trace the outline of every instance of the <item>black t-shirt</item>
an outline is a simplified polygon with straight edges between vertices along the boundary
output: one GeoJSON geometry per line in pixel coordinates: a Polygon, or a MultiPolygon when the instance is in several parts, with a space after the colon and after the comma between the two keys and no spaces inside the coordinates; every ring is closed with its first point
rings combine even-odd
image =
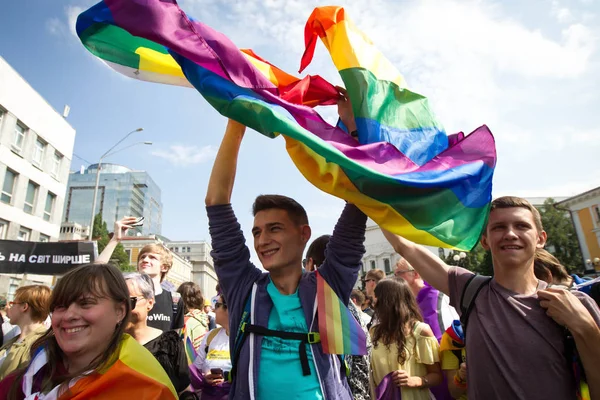
{"type": "Polygon", "coordinates": [[[184,390],[189,386],[190,382],[189,368],[183,342],[175,331],[167,331],[160,336],[145,344],[144,347],[152,353],[167,373],[173,385],[178,393],[184,390]]]}
{"type": "Polygon", "coordinates": [[[184,309],[183,302],[178,293],[176,298],[177,300],[174,305],[173,294],[167,290],[163,290],[162,293],[155,296],[155,300],[154,307],[149,311],[147,322],[148,326],[161,330],[165,332],[172,329],[181,329],[184,325],[184,309]],[[174,309],[176,309],[176,312],[174,316],[174,309]]]}

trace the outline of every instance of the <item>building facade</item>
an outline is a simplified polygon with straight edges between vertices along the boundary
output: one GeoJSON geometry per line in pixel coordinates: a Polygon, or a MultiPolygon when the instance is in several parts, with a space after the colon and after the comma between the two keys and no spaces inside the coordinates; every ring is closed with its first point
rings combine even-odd
{"type": "MultiPolygon", "coordinates": [[[[62,212],[76,133],[75,129],[34,90],[4,59],[0,57],[0,189],[0,240],[47,241],[54,241],[58,240],[62,212]]],[[[18,286],[28,283],[51,283],[52,276],[18,275],[2,275],[0,279],[0,294],[8,293],[10,298],[18,286]]]]}
{"type": "Polygon", "coordinates": [[[192,281],[199,285],[205,298],[210,298],[216,295],[216,285],[218,281],[214,267],[213,261],[210,253],[212,249],[209,243],[204,241],[170,241],[165,245],[174,253],[192,263],[193,268],[192,273],[192,281]]]}
{"type": "MultiPolygon", "coordinates": [[[[146,171],[135,171],[120,165],[102,163],[100,170],[100,175],[96,203],[96,214],[100,213],[107,226],[111,232],[115,222],[126,216],[145,217],[143,226],[135,229],[132,234],[139,233],[143,236],[161,233],[162,225],[162,213],[161,190],[146,171]]],[[[69,175],[63,217],[63,222],[74,222],[88,228],[91,221],[91,210],[98,166],[94,164],[85,169],[77,172],[73,172],[69,175]]]]}
{"type": "Polygon", "coordinates": [[[600,187],[591,190],[559,202],[555,205],[561,209],[565,209],[569,211],[576,231],[583,259],[584,264],[587,270],[594,270],[600,273],[600,187]]]}
{"type": "MultiPolygon", "coordinates": [[[[168,247],[158,238],[154,234],[147,237],[125,237],[121,242],[130,260],[130,265],[135,266],[137,265],[137,260],[141,249],[145,246],[151,244],[158,244],[168,249],[168,247]]],[[[171,269],[167,274],[165,279],[171,283],[177,288],[181,283],[191,281],[192,279],[192,264],[187,260],[172,252],[173,260],[173,265],[171,269]]]]}

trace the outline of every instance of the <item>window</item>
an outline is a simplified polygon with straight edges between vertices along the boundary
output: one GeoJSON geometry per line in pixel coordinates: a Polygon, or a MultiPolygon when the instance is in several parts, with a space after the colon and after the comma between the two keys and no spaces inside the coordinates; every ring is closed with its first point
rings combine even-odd
{"type": "Polygon", "coordinates": [[[8,221],[2,220],[0,220],[0,240],[2,240],[6,239],[8,228],[8,221]]]}
{"type": "Polygon", "coordinates": [[[37,139],[35,144],[32,161],[33,164],[39,167],[41,167],[43,163],[43,158],[45,150],[46,144],[40,140],[38,139],[37,139]]]}
{"type": "Polygon", "coordinates": [[[46,235],[42,234],[40,234],[39,241],[40,242],[48,242],[50,241],[50,237],[46,235]]]}
{"type": "Polygon", "coordinates": [[[390,261],[387,257],[385,260],[384,258],[384,269],[386,274],[390,273],[391,272],[390,265],[390,261]]]}
{"type": "Polygon", "coordinates": [[[185,247],[182,247],[181,250],[182,253],[184,253],[186,249],[185,247]]]}
{"type": "Polygon", "coordinates": [[[31,234],[31,230],[30,230],[26,228],[20,228],[18,233],[17,240],[24,241],[29,241],[31,234]]]}
{"type": "Polygon", "coordinates": [[[55,195],[50,192],[48,192],[45,205],[43,219],[46,221],[50,221],[51,219],[52,214],[56,198],[56,195],[55,195]]]}
{"type": "Polygon", "coordinates": [[[594,211],[594,216],[597,223],[600,223],[600,205],[597,205],[593,207],[594,211]]]}
{"type": "Polygon", "coordinates": [[[373,260],[371,260],[370,263],[370,267],[372,270],[376,269],[376,262],[373,260]]]}
{"type": "Polygon", "coordinates": [[[16,149],[20,151],[22,148],[24,141],[26,128],[18,122],[15,127],[12,145],[16,149]]]}
{"type": "Polygon", "coordinates": [[[190,247],[187,247],[187,252],[190,253],[191,251],[190,247]]]}
{"type": "Polygon", "coordinates": [[[24,210],[26,213],[33,214],[34,212],[35,201],[36,201],[38,191],[39,187],[38,185],[31,181],[29,181],[28,184],[25,201],[24,206],[24,210]]]}
{"type": "Polygon", "coordinates": [[[57,178],[59,177],[62,159],[62,155],[59,154],[55,152],[53,156],[53,159],[51,173],[53,177],[57,178]]]}
{"type": "Polygon", "coordinates": [[[11,170],[7,169],[5,175],[2,191],[0,195],[0,201],[1,201],[7,204],[11,204],[16,181],[18,174],[11,170]]]}

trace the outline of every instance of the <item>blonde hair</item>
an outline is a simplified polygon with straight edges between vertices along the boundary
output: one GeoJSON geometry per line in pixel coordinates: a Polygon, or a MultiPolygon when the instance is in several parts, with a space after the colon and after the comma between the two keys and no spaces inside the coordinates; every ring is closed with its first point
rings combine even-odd
{"type": "Polygon", "coordinates": [[[161,267],[166,267],[166,271],[162,271],[162,268],[160,273],[161,275],[161,283],[169,271],[172,267],[173,261],[172,253],[166,248],[160,244],[148,244],[141,249],[138,255],[137,261],[138,265],[144,255],[150,253],[159,254],[160,258],[161,267]]]}

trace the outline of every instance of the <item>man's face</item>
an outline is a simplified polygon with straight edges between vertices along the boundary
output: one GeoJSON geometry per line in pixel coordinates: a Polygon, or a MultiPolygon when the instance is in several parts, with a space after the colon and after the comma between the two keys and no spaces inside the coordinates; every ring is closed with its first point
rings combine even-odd
{"type": "Polygon", "coordinates": [[[252,230],[252,234],[254,239],[254,248],[265,270],[270,271],[274,271],[283,267],[294,266],[301,268],[302,257],[304,249],[310,237],[310,228],[307,224],[299,226],[292,221],[288,215],[287,211],[279,209],[267,209],[257,213],[254,219],[254,226],[252,230]]]}
{"type": "Polygon", "coordinates": [[[414,283],[416,277],[416,273],[410,264],[403,259],[396,264],[396,268],[394,272],[395,277],[405,280],[409,286],[414,283]]]}
{"type": "Polygon", "coordinates": [[[161,255],[156,253],[143,253],[139,258],[138,265],[137,269],[139,273],[144,273],[148,275],[153,278],[160,276],[161,272],[165,272],[167,271],[166,267],[161,266],[161,255]]]}
{"type": "Polygon", "coordinates": [[[518,267],[533,260],[536,248],[543,248],[546,241],[546,234],[544,231],[538,232],[532,212],[525,208],[519,207],[494,209],[490,214],[485,234],[482,237],[481,242],[484,249],[491,251],[494,262],[494,267],[511,266],[518,267]]]}
{"type": "Polygon", "coordinates": [[[372,277],[367,277],[365,280],[365,287],[366,295],[369,297],[374,298],[374,290],[377,283],[372,277]]]}

